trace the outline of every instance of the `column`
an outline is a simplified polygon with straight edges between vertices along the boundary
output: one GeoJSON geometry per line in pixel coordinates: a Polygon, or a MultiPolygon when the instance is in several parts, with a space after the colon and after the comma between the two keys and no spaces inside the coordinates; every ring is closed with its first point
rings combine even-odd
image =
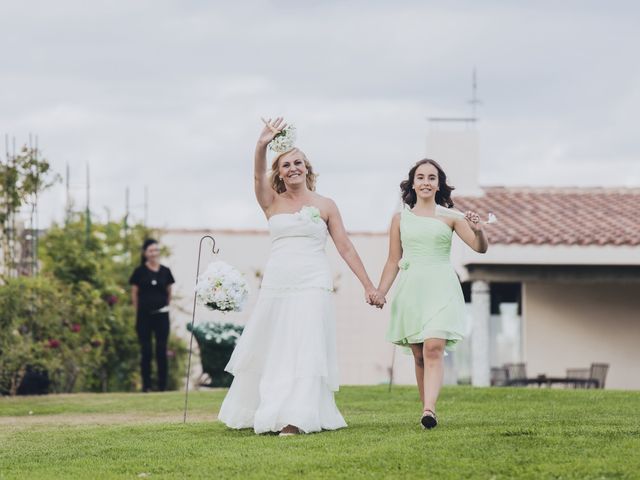
{"type": "Polygon", "coordinates": [[[490,330],[490,293],[489,284],[484,281],[474,281],[472,284],[472,296],[471,294],[473,323],[471,341],[471,355],[472,363],[471,368],[472,386],[490,386],[490,357],[489,352],[490,330]]]}

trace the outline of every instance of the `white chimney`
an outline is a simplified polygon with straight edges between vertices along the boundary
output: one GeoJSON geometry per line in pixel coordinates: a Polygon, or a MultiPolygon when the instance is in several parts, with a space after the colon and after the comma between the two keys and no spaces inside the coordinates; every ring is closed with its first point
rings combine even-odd
{"type": "Polygon", "coordinates": [[[426,151],[427,157],[436,161],[441,165],[447,175],[447,182],[455,188],[453,195],[478,196],[484,195],[479,185],[479,141],[475,118],[429,118],[429,130],[427,134],[427,146],[426,151]]]}

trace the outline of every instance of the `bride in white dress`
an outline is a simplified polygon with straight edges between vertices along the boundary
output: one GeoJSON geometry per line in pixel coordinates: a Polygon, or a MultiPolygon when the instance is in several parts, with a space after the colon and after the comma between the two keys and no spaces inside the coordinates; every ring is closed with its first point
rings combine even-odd
{"type": "Polygon", "coordinates": [[[276,157],[273,163],[271,175],[266,174],[266,148],[276,133],[285,128],[282,117],[269,121],[261,133],[255,151],[255,191],[257,199],[267,218],[272,246],[255,308],[226,368],[235,377],[217,417],[231,429],[253,428],[255,433],[278,432],[283,435],[338,429],[347,426],[335,403],[334,393],[339,387],[338,380],[332,279],[325,251],[326,235],[331,236],[339,253],[363,285],[367,303],[379,303],[381,298],[367,274],[360,258],[347,235],[337,206],[332,200],[315,193],[315,175],[312,167],[301,150],[295,148],[276,157]]]}

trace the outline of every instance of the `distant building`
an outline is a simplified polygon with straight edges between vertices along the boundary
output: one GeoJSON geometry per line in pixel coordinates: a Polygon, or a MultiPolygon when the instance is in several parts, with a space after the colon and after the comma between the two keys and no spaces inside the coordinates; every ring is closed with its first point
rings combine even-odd
{"type": "Polygon", "coordinates": [[[455,204],[462,210],[473,209],[482,213],[493,212],[500,222],[487,228],[491,245],[486,255],[475,254],[468,249],[456,248],[455,262],[462,267],[461,279],[471,283],[473,302],[486,307],[474,309],[474,335],[490,337],[489,350],[472,365],[474,384],[488,384],[487,365],[496,366],[502,361],[525,361],[530,377],[542,373],[561,377],[567,368],[588,367],[593,361],[611,364],[606,384],[610,388],[640,389],[640,350],[638,346],[640,333],[640,189],[546,188],[486,188],[484,197],[460,197],[455,204]],[[518,353],[499,357],[501,336],[508,343],[508,332],[518,333],[518,344],[510,351],[518,353]],[[492,318],[504,303],[517,305],[517,313],[499,322],[492,318]]]}
{"type": "Polygon", "coordinates": [[[465,373],[468,364],[473,385],[489,385],[489,367],[508,362],[526,362],[529,377],[539,374],[564,376],[567,368],[587,367],[594,362],[610,363],[610,369],[606,384],[610,388],[640,389],[640,376],[633,371],[640,362],[640,354],[635,344],[640,337],[640,244],[640,189],[480,187],[478,179],[479,149],[475,120],[471,121],[432,121],[427,137],[427,153],[442,163],[452,184],[456,186],[454,198],[457,210],[478,210],[485,218],[490,211],[497,216],[499,222],[486,228],[491,245],[487,254],[480,255],[456,242],[451,255],[472,306],[473,330],[467,356],[458,369],[465,373]]]}

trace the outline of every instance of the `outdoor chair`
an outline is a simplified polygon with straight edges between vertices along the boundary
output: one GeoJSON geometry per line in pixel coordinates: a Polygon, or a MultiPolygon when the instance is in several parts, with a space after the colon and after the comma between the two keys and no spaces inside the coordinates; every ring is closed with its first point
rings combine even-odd
{"type": "Polygon", "coordinates": [[[508,363],[504,365],[507,373],[507,385],[511,386],[520,385],[527,385],[526,363],[508,363]]]}
{"type": "Polygon", "coordinates": [[[598,388],[603,389],[605,385],[605,382],[609,367],[609,364],[601,363],[592,363],[590,369],[590,378],[598,381],[598,385],[593,388],[598,388]]]}
{"type": "Polygon", "coordinates": [[[508,386],[508,370],[504,367],[492,367],[490,373],[490,386],[508,386]]]}
{"type": "MultiPolygon", "coordinates": [[[[566,371],[566,378],[583,379],[589,379],[592,371],[588,368],[568,368],[566,371]]],[[[568,382],[566,387],[577,388],[586,388],[587,384],[580,382],[568,382]]]]}
{"type": "Polygon", "coordinates": [[[600,363],[592,363],[590,368],[570,368],[566,370],[566,377],[577,380],[582,379],[596,381],[594,382],[567,382],[567,386],[574,388],[604,388],[609,366],[608,364],[600,363]]]}

